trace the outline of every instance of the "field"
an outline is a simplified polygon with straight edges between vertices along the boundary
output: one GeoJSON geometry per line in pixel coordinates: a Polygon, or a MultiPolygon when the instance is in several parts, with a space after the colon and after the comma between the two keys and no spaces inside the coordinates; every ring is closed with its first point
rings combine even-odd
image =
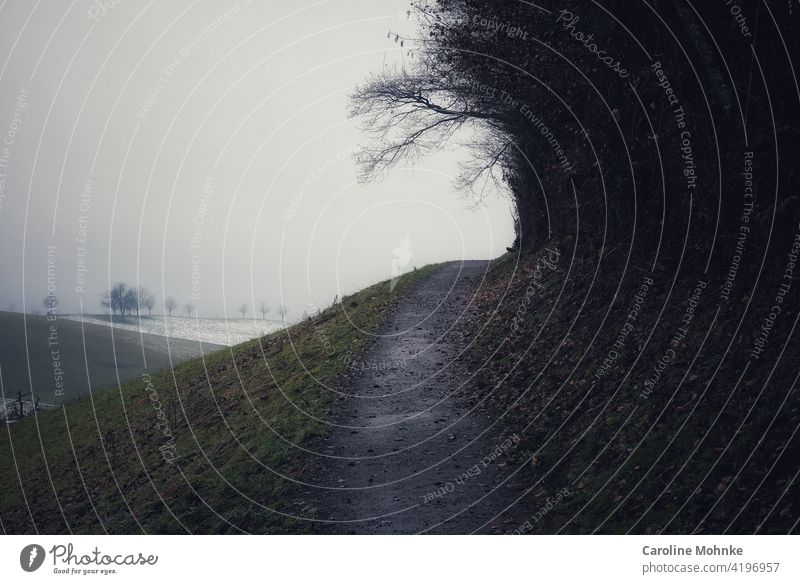
{"type": "Polygon", "coordinates": [[[2,395],[5,399],[15,399],[19,393],[25,394],[32,391],[44,403],[63,403],[125,382],[146,372],[151,373],[221,349],[221,345],[180,339],[174,339],[92,324],[85,324],[59,317],[54,321],[48,321],[47,317],[0,311],[0,375],[2,395]]]}
{"type": "Polygon", "coordinates": [[[106,314],[96,315],[64,315],[64,319],[76,320],[103,326],[111,326],[115,328],[169,337],[173,339],[182,339],[219,345],[232,346],[273,332],[285,326],[280,322],[270,320],[201,318],[159,315],[125,316],[127,317],[116,316],[112,317],[106,314]]]}

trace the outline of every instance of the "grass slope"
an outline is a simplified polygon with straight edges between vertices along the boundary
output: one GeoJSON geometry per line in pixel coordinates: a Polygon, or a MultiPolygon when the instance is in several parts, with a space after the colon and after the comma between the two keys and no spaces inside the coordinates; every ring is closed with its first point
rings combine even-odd
{"type": "Polygon", "coordinates": [[[0,467],[3,476],[0,494],[0,520],[7,533],[142,533],[223,533],[244,531],[253,533],[296,532],[308,529],[308,523],[292,519],[292,515],[312,516],[314,511],[292,497],[292,478],[301,475],[305,462],[301,449],[310,437],[324,432],[328,407],[337,394],[329,390],[348,366],[370,343],[371,336],[405,290],[437,269],[431,265],[402,277],[392,292],[385,281],[343,299],[342,303],[286,330],[196,359],[146,378],[134,379],[117,390],[105,392],[0,430],[9,432],[0,443],[0,467]]]}
{"type": "Polygon", "coordinates": [[[531,516],[527,525],[510,527],[522,532],[717,533],[788,532],[800,515],[796,431],[800,426],[796,366],[800,351],[791,323],[796,320],[797,292],[785,302],[783,319],[775,325],[764,354],[745,368],[764,316],[769,315],[783,266],[771,267],[754,294],[746,273],[740,273],[736,294],[726,303],[719,303],[722,278],[688,266],[686,270],[648,274],[644,261],[626,263],[622,253],[599,262],[594,250],[577,250],[574,259],[572,241],[563,241],[555,271],[546,265],[548,251],[528,252],[518,258],[510,253],[495,262],[473,305],[471,361],[476,374],[469,402],[524,438],[516,462],[521,468],[517,481],[531,488],[521,503],[531,516]],[[628,319],[644,280],[652,278],[636,319],[628,319]],[[693,297],[699,279],[709,280],[698,300],[693,297]],[[744,325],[731,335],[741,318],[744,325]],[[691,303],[693,318],[686,324],[691,303]]]}

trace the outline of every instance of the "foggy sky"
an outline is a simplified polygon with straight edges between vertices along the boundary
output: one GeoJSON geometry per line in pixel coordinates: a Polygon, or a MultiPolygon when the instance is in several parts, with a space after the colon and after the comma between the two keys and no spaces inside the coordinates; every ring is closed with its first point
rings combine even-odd
{"type": "Polygon", "coordinates": [[[391,277],[398,245],[411,268],[436,261],[497,257],[514,238],[509,201],[495,194],[477,212],[452,189],[452,178],[464,154],[457,145],[411,169],[399,169],[380,182],[360,186],[350,152],[368,140],[346,116],[347,94],[370,73],[399,65],[403,55],[386,31],[412,32],[414,24],[405,19],[407,0],[303,2],[119,1],[8,0],[0,12],[0,308],[16,303],[16,310],[39,310],[50,280],[64,312],[99,312],[99,294],[117,280],[146,286],[156,293],[159,314],[167,295],[198,306],[200,316],[234,316],[243,302],[252,308],[263,300],[274,308],[285,302],[296,318],[310,302],[326,307],[334,297],[391,277]]]}

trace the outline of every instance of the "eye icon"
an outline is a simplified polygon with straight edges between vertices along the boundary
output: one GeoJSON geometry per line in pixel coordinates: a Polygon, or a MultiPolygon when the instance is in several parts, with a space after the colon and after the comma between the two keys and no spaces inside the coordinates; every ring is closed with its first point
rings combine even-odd
{"type": "Polygon", "coordinates": [[[32,572],[41,567],[45,559],[45,551],[43,547],[37,544],[30,544],[23,548],[20,554],[20,564],[23,570],[27,572],[32,572]]]}

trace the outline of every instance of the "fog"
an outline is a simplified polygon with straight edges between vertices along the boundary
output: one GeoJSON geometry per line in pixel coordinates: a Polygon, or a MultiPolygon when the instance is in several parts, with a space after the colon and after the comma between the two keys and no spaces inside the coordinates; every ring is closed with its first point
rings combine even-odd
{"type": "Polygon", "coordinates": [[[3,3],[0,16],[0,309],[39,310],[49,284],[59,299],[61,312],[99,312],[99,294],[117,280],[146,286],[156,293],[158,313],[167,295],[196,305],[202,317],[240,316],[236,311],[243,302],[252,309],[264,300],[273,308],[284,302],[296,318],[310,302],[326,307],[334,298],[391,277],[395,271],[440,261],[497,257],[514,239],[509,199],[492,191],[479,208],[451,187],[464,153],[458,144],[409,168],[398,168],[379,182],[359,185],[351,153],[368,139],[347,115],[347,96],[354,86],[383,67],[401,67],[407,56],[386,32],[408,32],[407,0],[304,2],[75,2],[15,0],[3,3]]]}

